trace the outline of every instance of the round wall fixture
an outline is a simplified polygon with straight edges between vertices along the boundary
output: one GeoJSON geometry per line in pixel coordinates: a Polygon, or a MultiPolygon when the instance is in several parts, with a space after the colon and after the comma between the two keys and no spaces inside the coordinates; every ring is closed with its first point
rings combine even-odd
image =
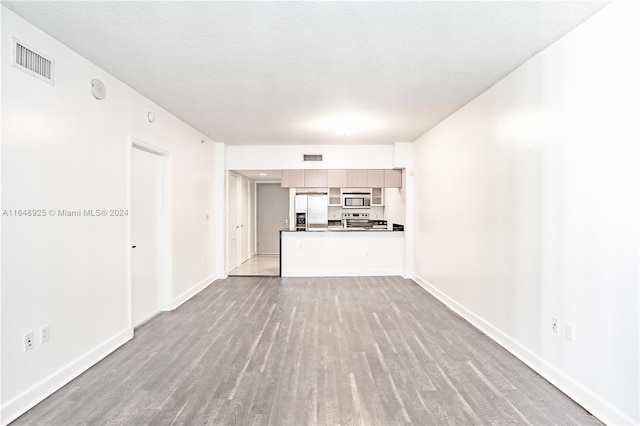
{"type": "Polygon", "coordinates": [[[93,79],[92,81],[91,79],[91,90],[92,94],[95,98],[99,100],[103,100],[105,98],[106,94],[106,89],[104,85],[101,81],[97,79],[93,79]]]}
{"type": "Polygon", "coordinates": [[[150,111],[147,116],[149,122],[151,123],[155,121],[156,117],[154,113],[150,111]]]}

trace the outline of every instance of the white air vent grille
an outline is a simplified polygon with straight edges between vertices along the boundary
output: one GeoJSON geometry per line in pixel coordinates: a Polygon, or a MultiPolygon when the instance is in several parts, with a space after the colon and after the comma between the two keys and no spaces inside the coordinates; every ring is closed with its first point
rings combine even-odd
{"type": "Polygon", "coordinates": [[[54,84],[54,61],[46,57],[19,41],[15,40],[14,47],[15,56],[14,57],[14,66],[34,76],[51,84],[54,84]]]}
{"type": "Polygon", "coordinates": [[[323,155],[321,154],[303,154],[303,161],[323,161],[323,155]]]}

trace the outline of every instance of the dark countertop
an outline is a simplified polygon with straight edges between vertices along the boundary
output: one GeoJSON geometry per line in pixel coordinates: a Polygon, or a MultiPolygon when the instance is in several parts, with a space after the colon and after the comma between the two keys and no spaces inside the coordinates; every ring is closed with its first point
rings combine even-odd
{"type": "Polygon", "coordinates": [[[306,233],[324,233],[328,232],[347,233],[361,232],[374,233],[397,232],[403,232],[402,230],[384,229],[379,229],[353,228],[349,229],[341,228],[336,228],[334,229],[328,228],[326,229],[320,229],[304,231],[300,231],[285,229],[281,230],[281,232],[306,233]]]}

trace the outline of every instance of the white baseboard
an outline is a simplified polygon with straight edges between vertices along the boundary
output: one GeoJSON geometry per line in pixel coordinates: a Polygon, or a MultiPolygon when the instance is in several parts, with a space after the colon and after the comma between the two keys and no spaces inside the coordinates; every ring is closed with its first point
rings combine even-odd
{"type": "Polygon", "coordinates": [[[604,423],[609,425],[634,424],[633,420],[597,395],[571,378],[523,345],[445,294],[427,281],[413,274],[413,280],[424,289],[508,351],[519,359],[559,389],[604,423]]]}
{"type": "Polygon", "coordinates": [[[0,424],[5,425],[11,422],[78,376],[95,364],[114,351],[133,337],[133,328],[127,328],[103,343],[68,364],[50,375],[5,403],[0,410],[0,424]]]}
{"type": "Polygon", "coordinates": [[[173,299],[172,303],[171,310],[175,309],[207,287],[217,279],[216,275],[214,274],[201,281],[201,282],[192,287],[173,299]]]}
{"type": "Polygon", "coordinates": [[[281,271],[282,277],[343,277],[366,276],[400,276],[402,271],[393,269],[385,270],[349,270],[339,269],[335,270],[319,269],[315,270],[303,269],[292,269],[286,270],[284,269],[281,271]]]}
{"type": "MultiPolygon", "coordinates": [[[[0,424],[4,426],[17,418],[91,367],[125,343],[133,337],[133,328],[128,328],[81,356],[7,402],[0,407],[0,424]]],[[[210,276],[172,300],[173,310],[215,281],[216,277],[210,276]]]]}

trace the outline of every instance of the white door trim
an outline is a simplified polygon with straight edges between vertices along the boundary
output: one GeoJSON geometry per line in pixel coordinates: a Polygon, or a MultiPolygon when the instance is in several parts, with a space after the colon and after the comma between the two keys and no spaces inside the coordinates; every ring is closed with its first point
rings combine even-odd
{"type": "Polygon", "coordinates": [[[239,194],[240,196],[238,206],[240,227],[239,238],[239,265],[241,265],[250,258],[251,250],[249,245],[250,239],[250,220],[251,216],[250,211],[251,207],[250,200],[250,196],[251,192],[250,187],[251,181],[247,178],[243,176],[240,176],[239,183],[239,194]]]}
{"type": "MultiPolygon", "coordinates": [[[[128,189],[129,193],[129,213],[128,232],[129,248],[133,246],[132,237],[131,209],[132,203],[132,170],[133,166],[132,155],[132,149],[140,149],[161,157],[162,161],[162,196],[163,202],[162,206],[161,233],[162,242],[161,253],[161,273],[162,281],[160,287],[160,309],[164,311],[171,310],[173,294],[173,260],[172,219],[172,193],[171,189],[172,175],[172,152],[134,137],[130,137],[128,189]]],[[[129,327],[132,327],[133,307],[132,258],[131,250],[128,260],[129,278],[129,301],[128,305],[129,315],[129,327]]]]}
{"type": "MultiPolygon", "coordinates": [[[[230,244],[230,215],[235,212],[236,224],[239,224],[239,213],[238,209],[239,191],[239,175],[231,171],[227,171],[225,175],[225,207],[226,205],[225,217],[225,275],[228,276],[232,269],[230,264],[231,260],[230,253],[231,249],[230,244]],[[235,205],[232,210],[229,198],[230,176],[236,177],[235,193],[236,191],[236,200],[235,205]]],[[[235,251],[237,265],[234,267],[240,267],[240,250],[239,246],[238,229],[237,227],[232,231],[236,233],[236,247],[235,251]]]]}

